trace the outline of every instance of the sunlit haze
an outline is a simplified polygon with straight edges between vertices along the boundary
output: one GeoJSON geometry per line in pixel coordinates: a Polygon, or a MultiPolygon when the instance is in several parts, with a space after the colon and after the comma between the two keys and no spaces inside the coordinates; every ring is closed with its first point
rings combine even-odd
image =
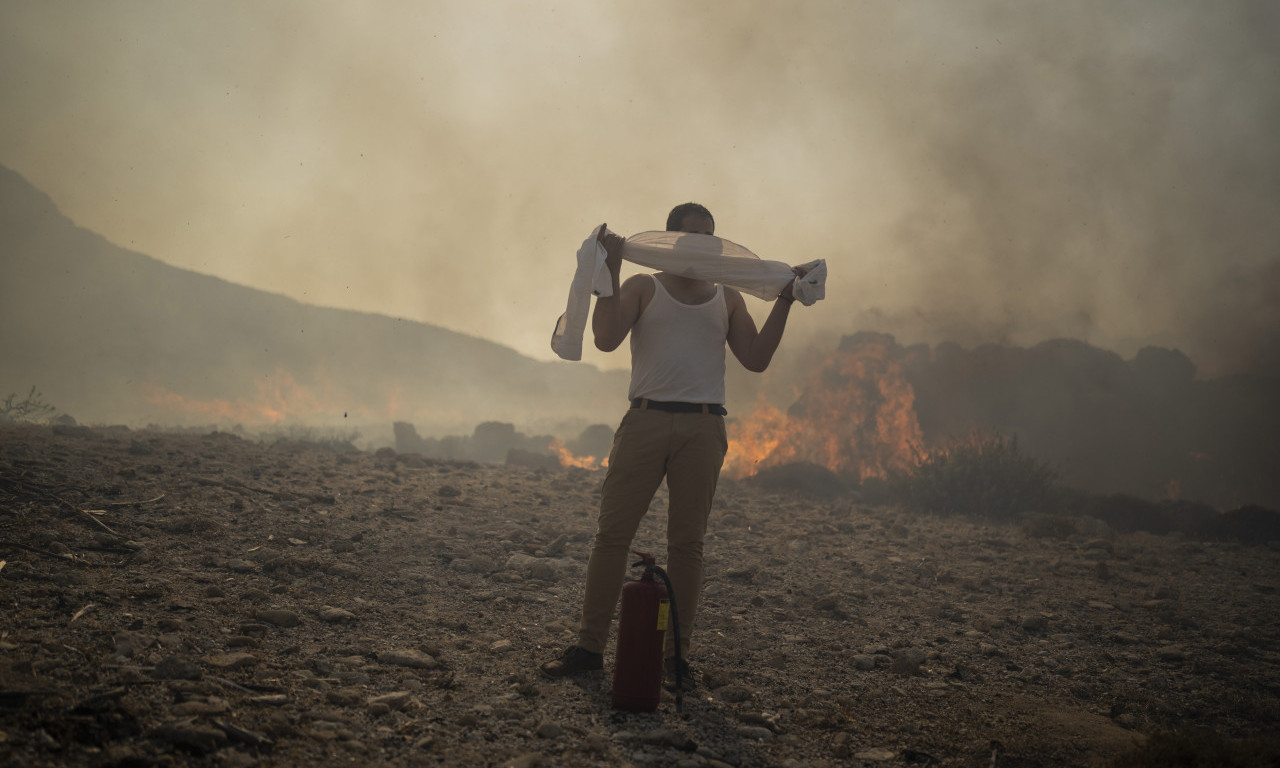
{"type": "MultiPolygon", "coordinates": [[[[1031,343],[1066,335],[1128,355],[1147,343],[1182,348],[1206,374],[1229,372],[1274,352],[1280,290],[1280,87],[1280,5],[1254,2],[586,2],[151,2],[3,3],[0,14],[0,161],[43,189],[77,225],[170,264],[313,303],[419,320],[490,339],[545,360],[554,319],[562,311],[577,245],[602,220],[622,234],[661,228],[671,205],[693,199],[714,211],[718,233],[768,258],[797,263],[823,256],[831,264],[826,303],[793,314],[791,341],[869,329],[894,333],[905,342],[1031,343]]],[[[588,351],[586,363],[625,367],[626,355],[588,351]]]]}

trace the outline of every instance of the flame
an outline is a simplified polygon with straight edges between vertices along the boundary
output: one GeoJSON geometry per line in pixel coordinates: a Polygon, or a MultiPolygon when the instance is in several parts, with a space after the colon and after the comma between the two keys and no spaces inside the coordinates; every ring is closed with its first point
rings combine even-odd
{"type": "Polygon", "coordinates": [[[310,377],[311,383],[301,385],[289,371],[277,367],[275,372],[254,382],[255,393],[252,397],[232,399],[217,398],[201,399],[180,394],[154,382],[144,382],[139,385],[142,397],[166,417],[191,418],[237,423],[252,426],[281,424],[287,420],[318,419],[340,419],[344,414],[368,416],[367,409],[350,406],[349,399],[333,395],[326,376],[321,371],[310,377]]]}
{"type": "Polygon", "coordinates": [[[579,457],[570,452],[559,438],[553,438],[548,446],[557,456],[562,467],[575,467],[594,470],[600,468],[607,467],[608,463],[607,457],[600,461],[596,460],[594,456],[579,457]]]}
{"type": "Polygon", "coordinates": [[[860,334],[845,340],[837,351],[811,373],[798,398],[785,414],[762,399],[750,415],[731,424],[725,470],[731,478],[751,475],[764,468],[799,461],[810,462],[862,480],[915,466],[920,461],[923,437],[914,408],[914,390],[908,380],[900,353],[894,354],[893,338],[877,334],[860,334]]]}

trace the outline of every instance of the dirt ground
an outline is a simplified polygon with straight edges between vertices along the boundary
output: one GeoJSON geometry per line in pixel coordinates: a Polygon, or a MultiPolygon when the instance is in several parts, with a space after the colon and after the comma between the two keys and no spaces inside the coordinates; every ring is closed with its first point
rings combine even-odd
{"type": "MultiPolygon", "coordinates": [[[[818,501],[761,491],[748,481],[722,483],[706,546],[707,572],[692,661],[699,682],[678,714],[669,694],[655,714],[616,712],[609,703],[611,654],[604,673],[565,683],[540,679],[536,667],[571,642],[602,473],[433,461],[384,449],[373,455],[333,445],[255,442],[224,433],[186,434],[94,428],[8,426],[0,435],[0,764],[31,766],[595,765],[766,766],[1100,766],[1158,730],[1199,726],[1235,738],[1266,734],[1280,719],[1280,564],[1276,548],[1111,532],[1099,521],[1082,521],[1076,533],[1038,536],[1026,528],[914,517],[845,499],[818,501]]],[[[662,556],[665,500],[661,492],[635,543],[662,556]]]]}

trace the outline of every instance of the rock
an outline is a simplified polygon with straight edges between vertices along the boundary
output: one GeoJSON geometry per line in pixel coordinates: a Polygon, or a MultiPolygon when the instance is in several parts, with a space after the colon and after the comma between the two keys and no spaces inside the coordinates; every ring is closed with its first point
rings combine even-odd
{"type": "Polygon", "coordinates": [[[913,676],[922,674],[921,667],[926,657],[922,650],[908,648],[897,654],[889,667],[894,674],[913,676]]]}
{"type": "Polygon", "coordinates": [[[883,762],[897,759],[898,755],[897,751],[885,748],[872,748],[854,753],[854,759],[876,762],[883,762]]]}
{"type": "Polygon", "coordinates": [[[256,613],[255,618],[278,627],[289,628],[298,626],[302,623],[300,617],[295,613],[291,611],[279,609],[268,609],[256,613]]]}
{"type": "Polygon", "coordinates": [[[570,558],[538,558],[522,552],[516,552],[511,555],[504,564],[503,570],[520,576],[547,581],[557,581],[562,577],[576,573],[580,567],[577,561],[570,558]]]}
{"type": "Polygon", "coordinates": [[[1185,661],[1187,657],[1187,653],[1183,647],[1175,645],[1167,645],[1157,649],[1157,656],[1162,661],[1173,663],[1179,663],[1185,661]]]}
{"type": "Polygon", "coordinates": [[[544,764],[542,754],[530,752],[522,754],[502,764],[503,768],[538,768],[544,764]]]}
{"type": "Polygon", "coordinates": [[[814,610],[819,611],[835,611],[839,606],[839,599],[837,594],[829,594],[817,599],[813,605],[814,610]]]}
{"type": "Polygon", "coordinates": [[[1048,627],[1049,622],[1048,618],[1042,615],[1033,615],[1024,619],[1021,625],[1023,630],[1030,632],[1044,632],[1048,627]]]}
{"type": "Polygon", "coordinates": [[[343,609],[326,606],[322,608],[320,615],[321,620],[327,623],[337,623],[352,622],[357,620],[357,616],[351,612],[343,609]]]}
{"type": "Polygon", "coordinates": [[[241,669],[257,665],[257,657],[250,653],[238,652],[240,653],[224,653],[213,655],[205,658],[205,662],[212,667],[217,667],[220,669],[241,669]]]}
{"type": "Polygon", "coordinates": [[[171,714],[180,717],[190,717],[199,715],[218,714],[229,711],[229,703],[224,699],[216,697],[209,697],[205,699],[195,699],[182,702],[173,706],[170,710],[171,714]]]}
{"type": "Polygon", "coordinates": [[[178,680],[201,680],[203,673],[199,666],[185,658],[175,655],[164,658],[156,665],[151,675],[157,679],[178,680]]]}
{"type": "Polygon", "coordinates": [[[383,664],[420,669],[435,669],[440,665],[433,657],[413,649],[399,649],[380,653],[377,658],[379,662],[383,664]]]}
{"type": "Polygon", "coordinates": [[[732,674],[725,670],[716,668],[706,668],[702,675],[702,684],[709,690],[716,690],[730,684],[733,680],[732,674]]]}
{"type": "Polygon", "coordinates": [[[223,730],[211,726],[199,725],[189,721],[179,721],[163,724],[152,731],[150,735],[164,740],[175,746],[201,754],[210,753],[230,743],[223,730]]]}
{"type": "Polygon", "coordinates": [[[744,738],[770,741],[774,739],[775,735],[770,729],[763,726],[742,725],[735,728],[735,732],[740,736],[744,738]]]}
{"type": "Polygon", "coordinates": [[[253,564],[241,559],[229,559],[226,564],[226,567],[230,570],[237,573],[247,573],[252,572],[256,569],[253,564]]]}
{"type": "Polygon", "coordinates": [[[361,701],[363,694],[359,689],[351,688],[340,688],[338,689],[332,689],[326,692],[326,701],[332,704],[346,707],[355,706],[361,701]]]}
{"type": "Polygon", "coordinates": [[[859,654],[852,657],[855,668],[861,671],[870,671],[875,669],[876,665],[876,660],[874,656],[863,654],[859,654]]]}
{"type": "Polygon", "coordinates": [[[141,651],[151,647],[156,642],[155,638],[131,631],[122,631],[115,634],[114,639],[115,646],[114,655],[125,658],[131,658],[141,651]]]}
{"type": "Polygon", "coordinates": [[[545,547],[544,551],[547,556],[552,557],[559,556],[563,551],[568,541],[568,536],[565,534],[561,534],[545,547]]]}
{"type": "Polygon", "coordinates": [[[208,657],[204,660],[210,665],[223,670],[246,668],[256,665],[258,660],[254,655],[244,652],[221,654],[208,657]]]}
{"type": "Polygon", "coordinates": [[[546,739],[557,739],[564,733],[564,729],[556,723],[549,721],[543,721],[537,726],[536,733],[538,737],[546,739]]]}
{"type": "MultiPolygon", "coordinates": [[[[260,752],[269,753],[274,746],[273,740],[261,733],[244,728],[237,725],[220,720],[215,720],[214,725],[221,729],[232,742],[246,745],[260,752]]],[[[221,761],[223,765],[226,761],[221,761]]],[[[247,763],[251,765],[255,763],[247,763]]]]}
{"type": "Polygon", "coordinates": [[[250,697],[247,701],[248,703],[260,706],[282,706],[288,703],[290,698],[285,694],[266,694],[264,695],[250,697]]]}
{"type": "Polygon", "coordinates": [[[456,558],[449,563],[450,569],[467,573],[476,573],[485,574],[494,572],[498,569],[493,561],[488,558],[478,555],[462,558],[456,558]]]}
{"type": "Polygon", "coordinates": [[[734,683],[720,688],[717,692],[717,698],[730,703],[740,703],[750,701],[754,698],[754,693],[743,685],[734,683]]]}
{"type": "Polygon", "coordinates": [[[502,639],[492,643],[489,647],[489,651],[496,653],[503,653],[512,650],[513,646],[512,642],[506,639],[502,639]]]}
{"type": "Polygon", "coordinates": [[[385,707],[386,710],[399,710],[404,708],[408,704],[412,697],[411,693],[407,691],[398,691],[371,697],[367,699],[367,705],[372,713],[376,708],[385,707]]]}
{"type": "Polygon", "coordinates": [[[335,577],[350,580],[357,580],[361,578],[361,570],[354,566],[346,563],[336,563],[327,567],[325,571],[327,574],[335,577]]]}

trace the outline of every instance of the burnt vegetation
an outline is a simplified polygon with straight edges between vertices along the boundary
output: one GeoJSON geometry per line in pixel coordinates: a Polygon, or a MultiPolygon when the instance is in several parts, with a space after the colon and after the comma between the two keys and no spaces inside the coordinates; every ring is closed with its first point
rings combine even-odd
{"type": "Polygon", "coordinates": [[[1020,452],[1016,438],[996,434],[967,441],[953,448],[922,456],[914,469],[892,472],[886,483],[886,495],[908,511],[942,516],[959,515],[988,518],[1006,522],[1023,518],[1029,514],[1056,511],[1061,504],[1056,472],[1046,463],[1020,452]]]}
{"type": "Polygon", "coordinates": [[[44,423],[53,418],[58,411],[55,407],[45,402],[42,395],[33,384],[27,395],[19,401],[17,393],[11,393],[0,402],[0,424],[9,423],[44,423]]]}

